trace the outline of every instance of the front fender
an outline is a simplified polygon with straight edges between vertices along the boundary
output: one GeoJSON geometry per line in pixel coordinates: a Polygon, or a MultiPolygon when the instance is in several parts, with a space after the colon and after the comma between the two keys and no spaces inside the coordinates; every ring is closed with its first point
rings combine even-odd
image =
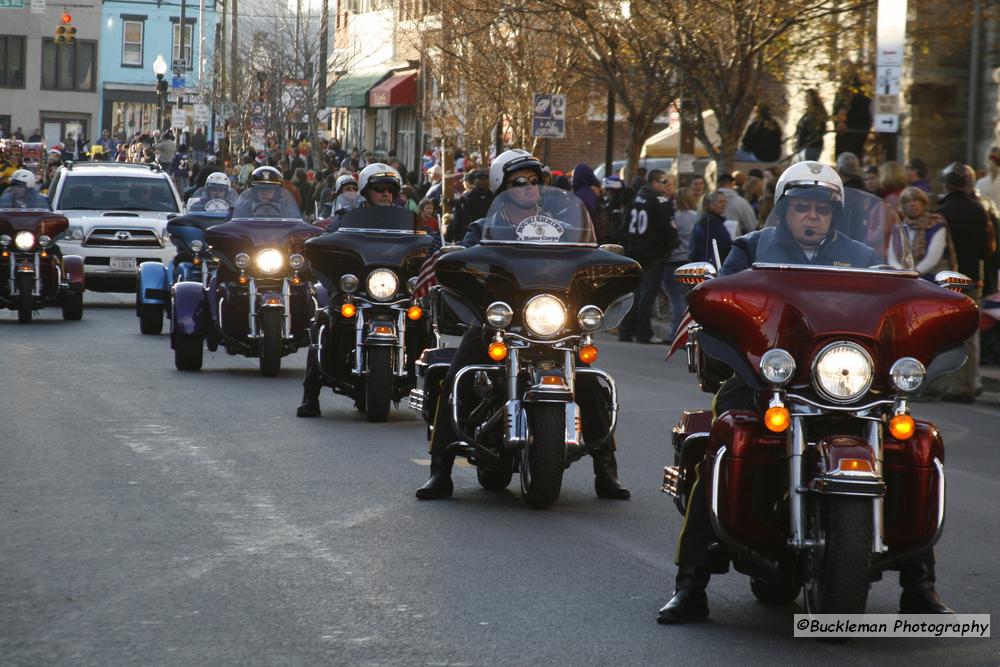
{"type": "Polygon", "coordinates": [[[172,291],[173,301],[172,334],[184,335],[197,334],[204,334],[206,328],[207,314],[205,295],[201,283],[184,281],[175,284],[172,291]]]}
{"type": "Polygon", "coordinates": [[[84,261],[82,257],[77,255],[67,255],[63,257],[63,269],[67,282],[75,287],[77,287],[82,291],[85,285],[84,261]]]}
{"type": "Polygon", "coordinates": [[[161,262],[142,262],[139,271],[139,299],[142,304],[164,304],[170,295],[169,277],[166,269],[161,262]]]}
{"type": "Polygon", "coordinates": [[[856,495],[879,497],[885,494],[885,484],[878,472],[877,462],[873,448],[866,439],[853,436],[827,436],[820,441],[816,448],[820,463],[820,474],[809,482],[810,489],[825,495],[856,495]],[[859,462],[860,470],[852,469],[848,462],[859,462]]]}

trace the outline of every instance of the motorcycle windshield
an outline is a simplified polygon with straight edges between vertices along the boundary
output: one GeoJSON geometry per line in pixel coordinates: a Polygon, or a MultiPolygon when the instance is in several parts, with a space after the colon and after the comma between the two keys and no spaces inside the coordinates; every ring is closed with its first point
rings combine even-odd
{"type": "Polygon", "coordinates": [[[418,217],[409,209],[392,206],[366,206],[351,210],[345,214],[339,227],[339,231],[346,232],[378,232],[400,234],[424,234],[423,230],[418,230],[418,217]]]}
{"type": "Polygon", "coordinates": [[[260,185],[250,187],[241,193],[235,204],[232,219],[237,220],[269,219],[302,220],[302,215],[298,205],[291,193],[283,187],[272,185],[260,185]]]}
{"type": "MultiPolygon", "coordinates": [[[[915,268],[910,243],[916,230],[902,224],[898,212],[881,198],[862,190],[847,187],[842,199],[827,189],[811,186],[789,188],[771,212],[755,243],[752,261],[758,265],[770,265],[859,269],[882,272],[911,272],[915,268]]],[[[722,273],[731,273],[724,262],[722,273]]],[[[738,247],[734,251],[738,261],[740,251],[738,247]]]]}
{"type": "Polygon", "coordinates": [[[48,198],[34,190],[26,190],[15,187],[8,187],[0,197],[0,212],[7,211],[23,212],[24,211],[49,211],[51,210],[48,198]]]}
{"type": "Polygon", "coordinates": [[[596,237],[591,219],[582,201],[573,194],[561,189],[540,185],[526,185],[519,187],[510,187],[496,196],[482,224],[482,242],[489,243],[545,245],[596,245],[596,237]]]}
{"type": "Polygon", "coordinates": [[[200,216],[226,218],[235,205],[237,200],[237,194],[232,189],[227,187],[212,186],[199,188],[188,201],[187,206],[188,213],[200,216]]]}

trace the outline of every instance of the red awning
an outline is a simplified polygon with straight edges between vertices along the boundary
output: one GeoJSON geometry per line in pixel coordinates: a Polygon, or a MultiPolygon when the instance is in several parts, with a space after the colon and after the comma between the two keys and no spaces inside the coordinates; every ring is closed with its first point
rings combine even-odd
{"type": "Polygon", "coordinates": [[[382,83],[370,90],[369,95],[369,107],[414,106],[416,102],[416,93],[417,89],[416,82],[417,73],[414,69],[408,71],[398,72],[382,83]]]}

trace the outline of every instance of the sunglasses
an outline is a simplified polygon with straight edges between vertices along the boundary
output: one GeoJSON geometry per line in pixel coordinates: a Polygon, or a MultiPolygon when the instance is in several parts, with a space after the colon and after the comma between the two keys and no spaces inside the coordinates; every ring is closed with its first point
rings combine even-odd
{"type": "Polygon", "coordinates": [[[509,182],[507,186],[517,188],[529,186],[535,186],[539,185],[540,181],[538,177],[533,176],[531,177],[520,177],[509,182]]]}
{"type": "Polygon", "coordinates": [[[373,192],[380,193],[395,192],[398,190],[391,185],[379,184],[375,184],[373,185],[369,185],[367,189],[373,192]]]}
{"type": "Polygon", "coordinates": [[[813,211],[820,216],[828,216],[833,214],[833,207],[830,203],[797,201],[792,204],[792,208],[796,213],[805,214],[813,211]]]}

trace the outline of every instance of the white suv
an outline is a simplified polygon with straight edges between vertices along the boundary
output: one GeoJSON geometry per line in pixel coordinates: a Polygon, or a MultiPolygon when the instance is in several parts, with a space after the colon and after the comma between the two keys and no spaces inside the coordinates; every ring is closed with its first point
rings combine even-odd
{"type": "Polygon", "coordinates": [[[156,165],[104,162],[70,164],[60,168],[49,191],[49,197],[53,210],[67,217],[70,225],[58,243],[65,254],[83,256],[87,287],[110,291],[134,291],[137,268],[144,261],[166,262],[176,254],[166,232],[167,220],[183,213],[183,205],[171,178],[156,165]]]}

